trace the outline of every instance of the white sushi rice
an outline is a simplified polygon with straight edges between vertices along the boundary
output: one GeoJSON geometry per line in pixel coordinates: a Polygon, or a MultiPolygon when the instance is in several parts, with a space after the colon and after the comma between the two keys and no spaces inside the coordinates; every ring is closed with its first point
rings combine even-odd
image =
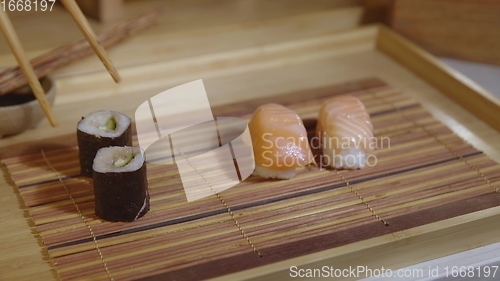
{"type": "Polygon", "coordinates": [[[129,146],[121,147],[113,146],[99,149],[94,160],[93,166],[93,170],[100,173],[121,172],[130,172],[135,171],[141,168],[144,164],[144,154],[142,149],[137,147],[127,147],[129,146]],[[116,167],[114,163],[122,159],[126,159],[130,154],[134,154],[134,158],[126,165],[122,167],[116,167]]]}
{"type": "Polygon", "coordinates": [[[147,205],[148,198],[149,196],[148,191],[146,191],[146,195],[141,208],[137,214],[134,219],[134,221],[138,219],[140,215],[146,207],[147,205]]]}
{"type": "Polygon", "coordinates": [[[323,154],[322,156],[323,164],[337,169],[349,169],[353,170],[357,169],[361,169],[365,167],[367,159],[365,153],[359,149],[355,149],[351,148],[338,151],[333,149],[323,148],[322,150],[323,154]]]}
{"type": "Polygon", "coordinates": [[[125,115],[118,112],[107,110],[102,110],[91,113],[78,123],[77,129],[85,133],[101,137],[112,137],[110,138],[119,137],[129,127],[131,122],[130,118],[125,115]],[[116,125],[115,130],[104,130],[100,128],[105,127],[110,118],[114,118],[116,125]]]}
{"type": "MultiPolygon", "coordinates": [[[[363,148],[355,147],[351,147],[343,149],[337,149],[329,147],[322,145],[321,165],[329,166],[333,168],[340,169],[349,169],[353,170],[357,169],[361,169],[365,167],[367,160],[367,156],[363,148]]],[[[329,140],[330,136],[325,132],[323,132],[325,140],[329,140]]],[[[331,140],[329,143],[333,143],[331,140]]]]}
{"type": "Polygon", "coordinates": [[[277,179],[288,179],[293,178],[296,174],[296,169],[292,168],[284,170],[276,170],[265,167],[259,166],[257,166],[254,171],[252,175],[260,176],[264,178],[277,179]]]}

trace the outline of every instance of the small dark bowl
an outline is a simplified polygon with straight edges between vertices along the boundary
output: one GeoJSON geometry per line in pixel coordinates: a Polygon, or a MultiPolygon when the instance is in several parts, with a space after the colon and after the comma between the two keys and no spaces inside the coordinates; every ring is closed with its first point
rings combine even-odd
{"type": "MultiPolygon", "coordinates": [[[[12,92],[2,96],[0,96],[0,138],[10,135],[14,135],[22,132],[29,128],[33,128],[44,118],[44,114],[40,106],[34,96],[29,86],[25,86],[12,92]]],[[[40,80],[49,102],[52,107],[55,99],[55,86],[52,79],[47,77],[40,80]]]]}

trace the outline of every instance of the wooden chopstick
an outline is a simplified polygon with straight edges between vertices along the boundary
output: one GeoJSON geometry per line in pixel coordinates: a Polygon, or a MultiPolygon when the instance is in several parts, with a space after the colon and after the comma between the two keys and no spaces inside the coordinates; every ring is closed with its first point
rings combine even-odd
{"type": "MultiPolygon", "coordinates": [[[[85,56],[93,53],[92,48],[85,38],[82,39],[48,52],[36,57],[31,60],[31,64],[36,74],[39,79],[51,73],[55,70],[76,60],[85,56]]],[[[142,31],[156,23],[161,13],[158,8],[144,13],[123,23],[118,24],[103,31],[97,34],[99,40],[104,47],[109,47],[118,43],[142,31]]],[[[0,72],[0,96],[8,93],[27,84],[27,81],[20,68],[16,66],[4,70],[0,72]]]]}
{"type": "Polygon", "coordinates": [[[29,61],[26,56],[19,39],[14,29],[6,12],[0,9],[0,27],[19,65],[27,79],[29,84],[45,115],[49,121],[52,127],[57,127],[57,122],[53,114],[49,103],[47,99],[44,91],[38,79],[35,74],[33,69],[29,61]]]}
{"type": "Polygon", "coordinates": [[[63,4],[75,21],[87,40],[91,45],[98,56],[116,83],[121,81],[120,77],[117,70],[116,70],[108,56],[103,47],[98,40],[96,35],[85,17],[83,13],[75,1],[76,0],[61,0],[63,4]]]}

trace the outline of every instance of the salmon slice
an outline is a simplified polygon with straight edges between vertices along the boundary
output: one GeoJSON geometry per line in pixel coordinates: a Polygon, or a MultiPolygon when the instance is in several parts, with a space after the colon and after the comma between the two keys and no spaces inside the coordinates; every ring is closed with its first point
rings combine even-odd
{"type": "Polygon", "coordinates": [[[324,102],[321,107],[317,124],[316,131],[323,153],[321,163],[335,168],[354,169],[358,169],[362,168],[366,165],[368,155],[376,145],[375,139],[373,136],[373,127],[368,113],[362,102],[356,97],[349,95],[341,95],[329,99],[324,102]]]}
{"type": "Polygon", "coordinates": [[[281,105],[275,104],[266,104],[258,107],[249,123],[249,128],[252,140],[256,167],[254,174],[269,178],[274,178],[287,179],[295,176],[295,168],[306,165],[313,162],[314,158],[310,148],[307,136],[307,132],[301,119],[296,112],[281,105]]]}

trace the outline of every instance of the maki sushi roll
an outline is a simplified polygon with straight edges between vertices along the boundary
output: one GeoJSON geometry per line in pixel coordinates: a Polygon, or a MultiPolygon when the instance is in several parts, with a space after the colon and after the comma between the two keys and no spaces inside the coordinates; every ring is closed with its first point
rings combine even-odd
{"type": "Polygon", "coordinates": [[[93,176],[95,203],[95,214],[100,218],[109,221],[120,221],[125,222],[134,221],[143,216],[148,212],[150,207],[149,198],[146,166],[143,152],[140,148],[127,146],[125,147],[109,147],[101,148],[97,153],[93,165],[93,176]]]}
{"type": "Polygon", "coordinates": [[[122,113],[106,110],[94,112],[83,118],[77,125],[77,140],[79,148],[79,156],[81,172],[81,175],[88,177],[92,177],[92,169],[93,161],[98,150],[103,147],[114,146],[132,146],[131,119],[122,113]]]}

